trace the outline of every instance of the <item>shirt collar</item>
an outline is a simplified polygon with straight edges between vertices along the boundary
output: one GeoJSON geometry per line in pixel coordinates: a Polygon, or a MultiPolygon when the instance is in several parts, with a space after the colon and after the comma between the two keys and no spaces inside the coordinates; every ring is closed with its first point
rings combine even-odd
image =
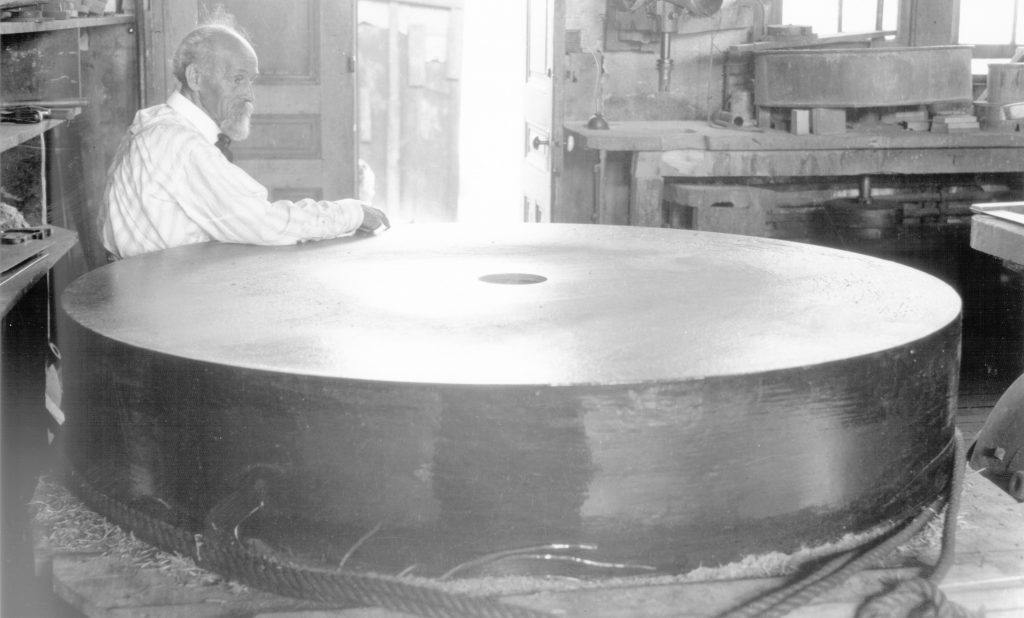
{"type": "Polygon", "coordinates": [[[211,143],[216,142],[218,135],[221,131],[215,122],[204,111],[182,95],[179,91],[175,91],[169,97],[167,101],[167,105],[183,116],[211,143]]]}

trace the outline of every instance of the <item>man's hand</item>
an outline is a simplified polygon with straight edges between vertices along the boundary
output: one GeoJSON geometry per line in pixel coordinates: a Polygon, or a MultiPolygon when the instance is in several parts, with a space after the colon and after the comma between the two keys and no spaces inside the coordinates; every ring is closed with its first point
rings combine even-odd
{"type": "Polygon", "coordinates": [[[381,210],[363,203],[362,207],[364,216],[362,225],[356,230],[361,233],[371,234],[378,233],[390,228],[390,223],[385,213],[381,210]]]}

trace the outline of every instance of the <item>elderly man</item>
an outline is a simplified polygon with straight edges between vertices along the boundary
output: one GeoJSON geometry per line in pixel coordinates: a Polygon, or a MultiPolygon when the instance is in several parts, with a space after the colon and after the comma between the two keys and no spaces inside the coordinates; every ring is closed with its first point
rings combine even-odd
{"type": "Polygon", "coordinates": [[[229,142],[247,138],[254,105],[253,81],[258,77],[258,57],[249,42],[235,30],[225,25],[204,25],[192,30],[179,45],[173,60],[173,71],[181,86],[162,104],[139,111],[119,148],[109,174],[101,224],[103,244],[114,258],[124,258],[175,246],[210,241],[278,245],[343,236],[359,231],[374,232],[388,227],[384,213],[354,198],[335,201],[268,201],[268,190],[231,161],[229,142]]]}

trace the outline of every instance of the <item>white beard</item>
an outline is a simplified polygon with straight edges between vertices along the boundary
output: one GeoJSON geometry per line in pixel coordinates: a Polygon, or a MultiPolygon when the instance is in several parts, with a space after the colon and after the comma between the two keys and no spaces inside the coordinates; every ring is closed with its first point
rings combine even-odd
{"type": "Polygon", "coordinates": [[[254,106],[248,102],[240,114],[226,121],[221,128],[233,141],[238,141],[246,139],[249,135],[251,127],[251,116],[254,110],[254,106]]]}

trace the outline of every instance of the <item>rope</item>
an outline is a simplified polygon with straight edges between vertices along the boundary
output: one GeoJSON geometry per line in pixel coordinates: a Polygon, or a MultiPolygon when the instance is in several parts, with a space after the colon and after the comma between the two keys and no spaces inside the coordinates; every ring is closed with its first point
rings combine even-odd
{"type": "MultiPolygon", "coordinates": [[[[172,552],[191,557],[198,565],[247,584],[273,592],[342,607],[373,606],[433,618],[550,618],[551,614],[504,603],[489,597],[458,594],[393,576],[349,571],[318,569],[299,565],[250,549],[245,542],[208,525],[200,535],[163,521],[108,496],[69,466],[69,483],[85,502],[115,523],[130,530],[145,541],[172,552]]],[[[869,549],[862,548],[836,556],[805,577],[718,618],[775,618],[787,614],[844,583],[849,577],[875,563],[920,532],[937,515],[947,497],[939,496],[899,531],[869,549]]],[[[879,618],[912,614],[940,618],[970,618],[970,612],[948,600],[937,586],[952,564],[955,551],[955,527],[964,475],[965,451],[961,433],[957,430],[954,437],[953,473],[949,491],[940,556],[927,580],[920,578],[897,583],[890,590],[867,601],[859,610],[856,618],[879,618]]]]}
{"type": "Polygon", "coordinates": [[[868,601],[858,611],[857,618],[899,618],[908,617],[951,618],[971,618],[972,614],[964,608],[948,600],[937,584],[923,578],[918,578],[897,583],[891,590],[868,601]]]}
{"type": "Polygon", "coordinates": [[[961,496],[965,475],[966,453],[963,436],[958,428],[954,435],[955,445],[952,481],[949,497],[949,503],[945,515],[942,538],[942,547],[939,558],[928,579],[932,583],[937,585],[945,576],[953,564],[955,556],[955,538],[957,519],[960,510],[961,496]]]}
{"type": "MultiPolygon", "coordinates": [[[[866,551],[862,548],[836,556],[810,574],[750,603],[722,614],[719,618],[776,618],[787,614],[841,585],[851,576],[875,563],[920,532],[938,513],[947,498],[940,496],[900,530],[866,551]]],[[[906,607],[908,612],[926,603],[931,603],[937,611],[962,613],[935,613],[938,618],[971,616],[968,611],[945,599],[937,585],[952,564],[955,550],[955,528],[964,476],[965,452],[962,435],[957,429],[954,438],[953,469],[943,530],[942,549],[928,581],[916,579],[900,583],[885,593],[869,600],[859,611],[857,618],[901,616],[894,608],[906,607]]]]}
{"type": "Polygon", "coordinates": [[[964,441],[961,433],[958,429],[955,435],[956,445],[950,497],[943,524],[942,547],[939,558],[927,579],[920,578],[896,583],[889,590],[866,601],[858,611],[857,618],[880,618],[908,616],[926,616],[938,618],[970,618],[973,614],[961,606],[947,599],[938,586],[952,566],[955,556],[955,534],[966,464],[964,441]]]}
{"type": "Polygon", "coordinates": [[[132,531],[140,538],[167,551],[190,557],[200,566],[253,586],[279,594],[345,607],[362,606],[375,606],[430,618],[550,618],[550,614],[515,605],[506,604],[492,598],[453,593],[437,588],[386,575],[310,568],[285,561],[252,550],[227,533],[208,527],[200,534],[193,534],[181,527],[167,523],[110,497],[69,466],[69,483],[82,500],[116,524],[132,531]]]}

